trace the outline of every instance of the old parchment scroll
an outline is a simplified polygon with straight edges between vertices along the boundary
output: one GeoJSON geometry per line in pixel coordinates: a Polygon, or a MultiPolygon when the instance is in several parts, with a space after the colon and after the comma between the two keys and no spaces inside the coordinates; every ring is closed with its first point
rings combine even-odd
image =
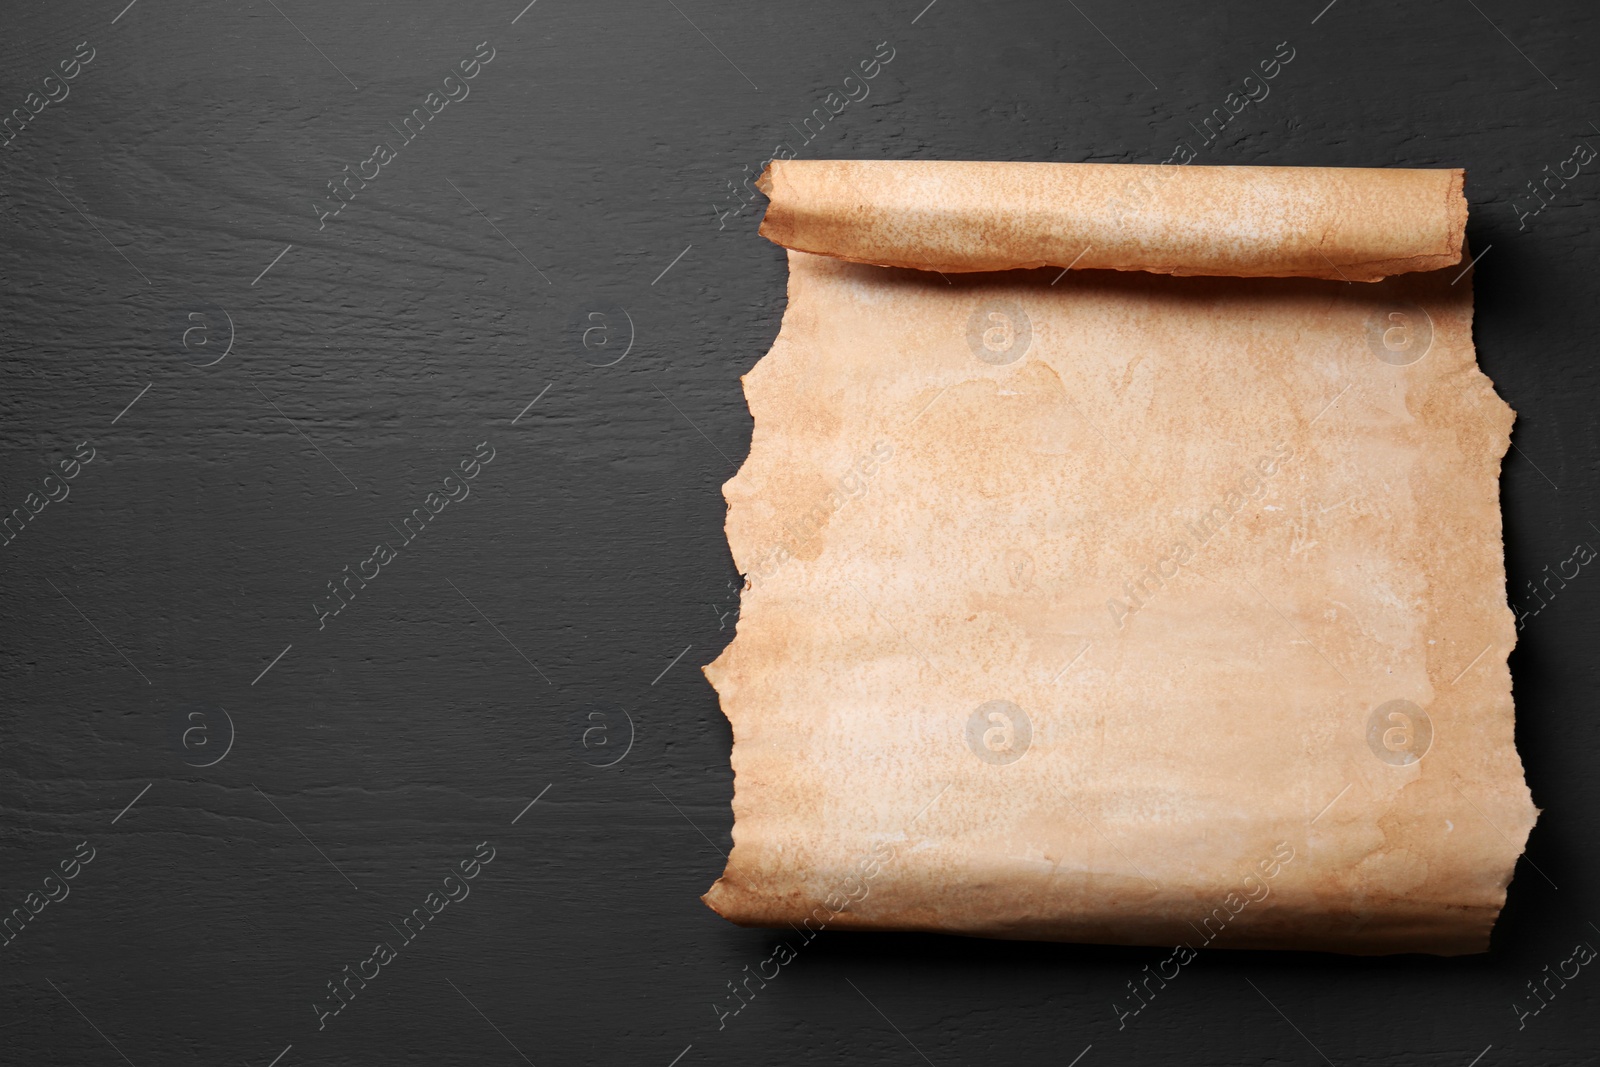
{"type": "Polygon", "coordinates": [[[725,872],[704,898],[719,914],[744,925],[925,930],[1000,937],[1148,944],[1456,954],[1483,951],[1535,814],[1514,745],[1498,479],[1513,416],[1475,364],[1461,171],[781,161],[760,182],[771,199],[762,233],[790,249],[788,306],[774,347],[743,379],[755,426],[749,459],[725,488],[731,553],[747,581],[735,640],[706,671],[734,728],[735,844],[725,872]]]}

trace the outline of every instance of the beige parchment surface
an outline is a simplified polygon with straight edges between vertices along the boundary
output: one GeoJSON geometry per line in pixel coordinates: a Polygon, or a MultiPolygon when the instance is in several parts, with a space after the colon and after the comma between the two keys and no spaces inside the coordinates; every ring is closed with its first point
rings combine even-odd
{"type": "MultiPolygon", "coordinates": [[[[1175,277],[1170,248],[1153,257],[1161,272],[1051,269],[963,273],[884,268],[791,249],[788,306],[774,347],[743,379],[755,426],[749,458],[726,487],[728,541],[746,584],[735,641],[705,670],[734,729],[734,850],[706,903],[744,925],[931,930],[982,936],[1117,943],[1456,954],[1483,951],[1535,814],[1515,749],[1498,482],[1513,415],[1475,364],[1466,264],[1363,284],[1307,278],[1175,277]]],[[[1389,262],[1419,258],[1438,218],[1406,221],[1425,238],[1386,250],[1389,262]]],[[[963,193],[952,193],[922,214],[960,215],[963,193]]],[[[822,215],[776,198],[769,212],[822,215]]],[[[1448,217],[1452,203],[1415,209],[1448,217]]]]}

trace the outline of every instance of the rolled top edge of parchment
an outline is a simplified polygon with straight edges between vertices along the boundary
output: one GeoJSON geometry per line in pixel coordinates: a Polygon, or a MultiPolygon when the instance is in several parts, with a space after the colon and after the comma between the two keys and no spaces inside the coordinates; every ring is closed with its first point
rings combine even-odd
{"type": "Polygon", "coordinates": [[[954,273],[1053,267],[1241,277],[1300,277],[1370,283],[1398,273],[1443,269],[1461,262],[1467,213],[1463,170],[1001,162],[773,160],[756,183],[770,201],[759,233],[783,247],[861,263],[954,273]]]}

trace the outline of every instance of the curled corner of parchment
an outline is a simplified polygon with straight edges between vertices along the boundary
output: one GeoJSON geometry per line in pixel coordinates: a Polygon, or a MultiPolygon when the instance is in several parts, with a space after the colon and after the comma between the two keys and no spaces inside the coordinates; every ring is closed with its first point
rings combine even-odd
{"type": "Polygon", "coordinates": [[[754,426],[750,456],[724,488],[729,546],[746,583],[734,640],[705,671],[734,730],[734,846],[706,904],[740,925],[918,930],[1041,940],[1448,955],[1483,951],[1536,815],[1516,751],[1508,658],[1517,633],[1506,598],[1498,481],[1513,416],[1476,364],[1461,171],[779,161],[759,181],[771,200],[761,233],[789,249],[789,303],[774,347],[743,379],[754,426]]]}

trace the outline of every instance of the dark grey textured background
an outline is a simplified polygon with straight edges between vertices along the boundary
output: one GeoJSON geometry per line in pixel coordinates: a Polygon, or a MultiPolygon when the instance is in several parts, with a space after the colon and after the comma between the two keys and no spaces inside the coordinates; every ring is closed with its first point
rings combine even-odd
{"type": "Polygon", "coordinates": [[[1594,650],[1598,580],[1586,571],[1529,621],[1513,659],[1521,750],[1541,817],[1488,956],[1446,961],[1207,952],[1122,1031],[1110,1005],[1163,951],[825,933],[722,1030],[712,1007],[777,936],[728,926],[696,899],[721,869],[731,821],[730,731],[698,669],[730,639],[738,600],[718,489],[746,452],[751,427],[738,381],[776,335],[787,272],[733,191],[785,140],[802,156],[1157,162],[1188,137],[1205,163],[1464,166],[1469,173],[1481,364],[1520,415],[1503,481],[1512,603],[1595,529],[1597,162],[1533,216],[1526,184],[1600,137],[1595,64],[1600,12],[1585,4],[1298,2],[739,4],[724,0],[392,2],[8,3],[0,27],[0,108],[15,109],[85,40],[95,57],[0,153],[1,506],[8,515],[81,440],[97,457],[0,552],[0,905],[9,913],[84,841],[95,858],[0,949],[0,1060],[8,1064],[649,1064],[1292,1064],[1534,1065],[1592,1060],[1600,977],[1586,969],[1521,1028],[1513,1004],[1596,930],[1594,650]],[[321,631],[311,604],[485,440],[495,460],[321,631]],[[483,841],[495,860],[323,1030],[312,1005],[483,841]],[[484,40],[494,60],[320,232],[314,203],[484,40]],[[1217,142],[1202,149],[1190,128],[1285,40],[1296,57],[1217,142]],[[793,127],[884,41],[894,53],[870,89],[805,146],[793,127]],[[597,309],[611,334],[581,337],[597,309]]]}

